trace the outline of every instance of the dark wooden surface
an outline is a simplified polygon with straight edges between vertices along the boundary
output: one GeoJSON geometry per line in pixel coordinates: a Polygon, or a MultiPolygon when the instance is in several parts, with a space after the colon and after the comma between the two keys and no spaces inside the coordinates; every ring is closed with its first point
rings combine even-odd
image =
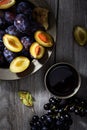
{"type": "MultiPolygon", "coordinates": [[[[87,46],[83,47],[81,47],[74,41],[72,33],[73,31],[73,27],[76,25],[81,25],[87,28],[87,0],[46,0],[51,7],[56,19],[57,25],[57,38],[56,45],[55,49],[47,63],[38,72],[31,76],[15,81],[0,81],[0,130],[30,130],[29,122],[32,117],[33,113],[31,109],[23,105],[20,101],[18,95],[18,91],[23,90],[31,92],[32,96],[35,98],[34,107],[35,110],[37,114],[41,115],[44,113],[43,108],[43,104],[47,102],[49,97],[51,96],[46,90],[44,84],[44,75],[47,69],[53,64],[57,62],[65,61],[74,65],[78,71],[81,75],[82,82],[81,87],[78,93],[77,92],[78,96],[83,97],[87,97],[87,46]]],[[[73,115],[74,122],[71,128],[71,130],[87,130],[87,118],[82,118],[73,115]]]]}

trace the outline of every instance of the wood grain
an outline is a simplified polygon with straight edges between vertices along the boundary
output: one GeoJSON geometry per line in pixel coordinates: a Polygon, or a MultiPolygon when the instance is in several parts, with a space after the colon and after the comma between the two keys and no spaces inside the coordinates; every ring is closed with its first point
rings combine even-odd
{"type": "MultiPolygon", "coordinates": [[[[73,27],[76,25],[81,25],[87,28],[87,0],[58,0],[46,0],[52,9],[53,12],[56,19],[57,27],[57,36],[56,47],[55,47],[51,57],[50,58],[43,68],[41,68],[38,72],[33,75],[24,78],[19,80],[11,81],[0,81],[0,130],[30,130],[29,121],[31,120],[32,116],[34,113],[31,109],[23,105],[20,101],[18,95],[18,91],[23,90],[31,92],[31,93],[35,100],[34,105],[35,112],[41,116],[44,112],[43,108],[43,104],[46,103],[51,95],[46,90],[44,84],[44,76],[47,69],[53,64],[57,62],[65,61],[70,63],[73,64],[81,75],[82,80],[82,84],[80,89],[78,93],[78,96],[87,97],[87,46],[83,47],[81,47],[74,41],[73,36],[73,27]]],[[[74,119],[74,123],[72,126],[70,130],[87,130],[87,118],[80,118],[77,116],[72,115],[74,119]]]]}

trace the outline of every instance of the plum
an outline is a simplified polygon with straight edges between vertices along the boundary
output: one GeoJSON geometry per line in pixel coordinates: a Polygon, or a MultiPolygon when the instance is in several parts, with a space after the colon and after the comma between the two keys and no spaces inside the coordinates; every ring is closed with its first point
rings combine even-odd
{"type": "Polygon", "coordinates": [[[12,26],[8,26],[5,31],[6,31],[7,34],[9,34],[20,37],[21,35],[21,34],[14,25],[10,25],[12,26]]]}
{"type": "Polygon", "coordinates": [[[7,62],[9,63],[16,57],[16,53],[11,52],[11,51],[6,48],[4,48],[3,54],[7,62]]]}
{"type": "Polygon", "coordinates": [[[15,19],[14,22],[14,26],[21,32],[22,32],[26,33],[30,28],[29,22],[27,17],[23,14],[18,14],[15,19]]]}
{"type": "Polygon", "coordinates": [[[6,22],[4,18],[2,17],[0,17],[0,29],[4,29],[6,25],[6,22]]]}
{"type": "Polygon", "coordinates": [[[29,36],[25,36],[21,38],[21,42],[26,50],[28,50],[30,45],[32,44],[32,40],[29,36]]]}
{"type": "Polygon", "coordinates": [[[17,7],[17,13],[21,13],[28,14],[28,12],[31,12],[33,10],[34,6],[32,3],[28,2],[20,2],[17,7]]]}
{"type": "Polygon", "coordinates": [[[34,42],[30,47],[29,51],[30,51],[31,56],[36,59],[41,59],[43,56],[45,52],[45,48],[43,46],[39,45],[39,43],[38,42],[34,42]]]}
{"type": "Polygon", "coordinates": [[[19,56],[17,57],[10,63],[10,67],[9,67],[11,72],[15,73],[19,73],[24,71],[28,68],[30,64],[30,60],[26,57],[23,56],[19,56]]]}
{"type": "Polygon", "coordinates": [[[15,36],[7,34],[6,33],[3,37],[3,42],[5,46],[6,47],[8,47],[6,48],[13,52],[20,52],[23,48],[23,46],[19,39],[15,36]]]}
{"type": "Polygon", "coordinates": [[[5,19],[7,22],[12,24],[13,22],[14,24],[14,20],[16,16],[14,12],[8,11],[6,11],[5,14],[5,19]]]}
{"type": "Polygon", "coordinates": [[[54,43],[52,36],[46,32],[42,31],[36,31],[34,36],[36,41],[41,45],[45,47],[52,47],[54,43]]]}

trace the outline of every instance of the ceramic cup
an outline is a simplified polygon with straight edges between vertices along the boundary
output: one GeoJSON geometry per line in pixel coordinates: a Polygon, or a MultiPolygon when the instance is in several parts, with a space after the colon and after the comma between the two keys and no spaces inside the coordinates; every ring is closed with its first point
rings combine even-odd
{"type": "Polygon", "coordinates": [[[57,63],[51,66],[47,71],[45,75],[44,81],[46,89],[53,95],[59,97],[57,98],[64,99],[69,98],[75,95],[78,91],[81,85],[81,79],[80,75],[77,71],[71,64],[62,62],[61,63],[57,63]]]}

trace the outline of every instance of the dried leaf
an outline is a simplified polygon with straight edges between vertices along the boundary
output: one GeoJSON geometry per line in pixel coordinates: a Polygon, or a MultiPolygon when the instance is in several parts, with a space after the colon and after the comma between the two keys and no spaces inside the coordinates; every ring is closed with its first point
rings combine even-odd
{"type": "Polygon", "coordinates": [[[32,95],[28,92],[23,91],[19,91],[18,94],[20,98],[20,99],[24,105],[32,107],[33,105],[33,100],[32,95]]]}

